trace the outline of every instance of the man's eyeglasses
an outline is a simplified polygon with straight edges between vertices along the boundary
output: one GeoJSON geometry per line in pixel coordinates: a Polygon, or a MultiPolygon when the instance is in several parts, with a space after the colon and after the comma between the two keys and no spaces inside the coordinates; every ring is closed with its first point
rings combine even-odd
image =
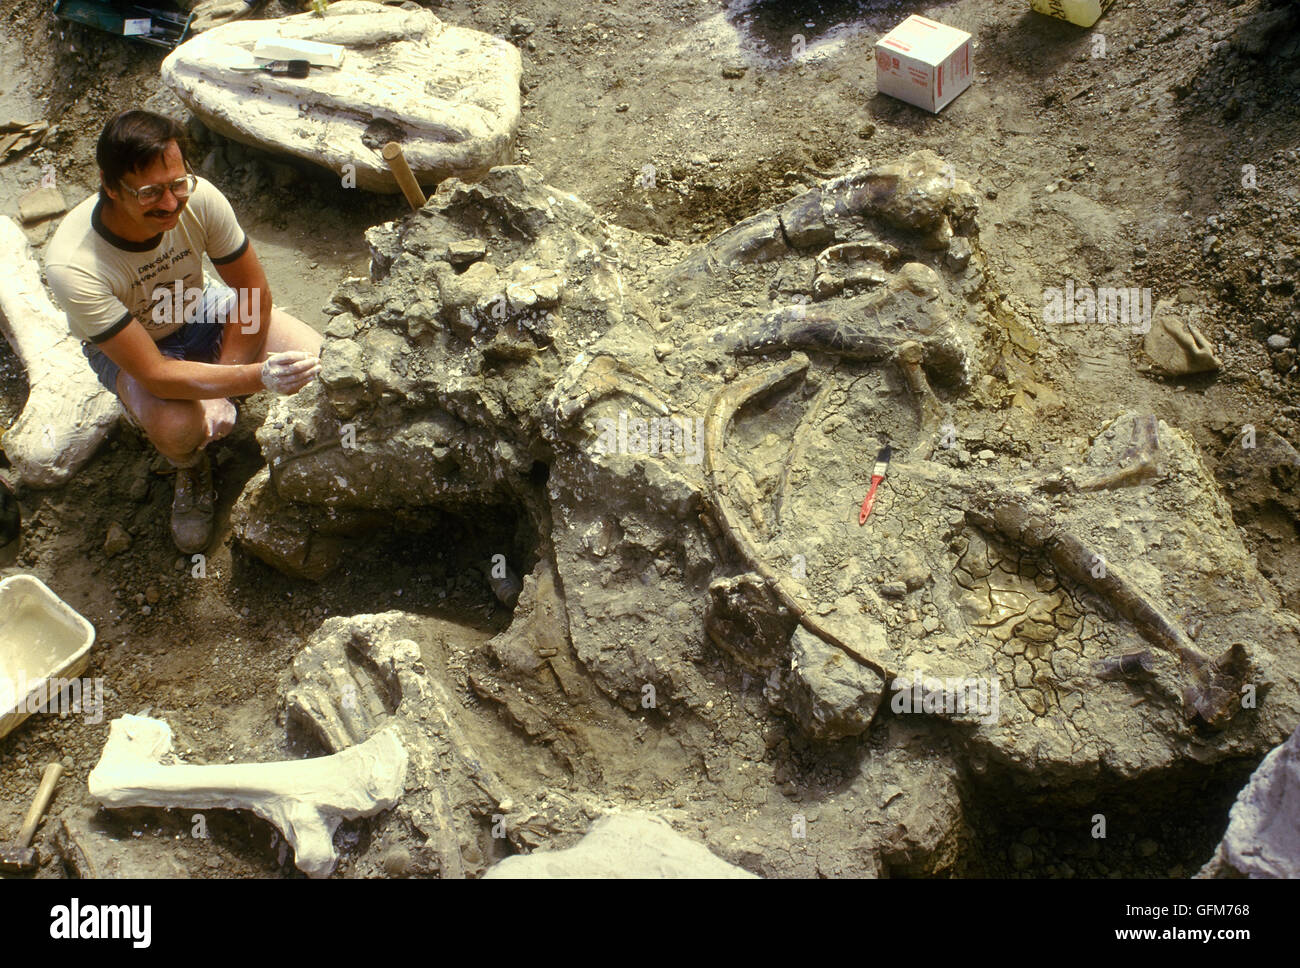
{"type": "Polygon", "coordinates": [[[197,184],[197,176],[191,173],[169,183],[146,185],[136,190],[122,183],[121,187],[131,194],[142,204],[151,204],[158,201],[163,197],[164,191],[169,189],[177,199],[185,199],[192,193],[197,184]]]}

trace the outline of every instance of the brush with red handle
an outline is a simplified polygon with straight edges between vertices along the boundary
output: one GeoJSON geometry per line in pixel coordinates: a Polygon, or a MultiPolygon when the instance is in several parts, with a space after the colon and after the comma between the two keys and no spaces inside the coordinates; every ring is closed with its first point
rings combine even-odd
{"type": "Polygon", "coordinates": [[[859,515],[859,526],[864,525],[873,507],[878,485],[884,479],[892,451],[891,446],[885,446],[879,452],[872,472],[869,489],[862,503],[859,515]]]}

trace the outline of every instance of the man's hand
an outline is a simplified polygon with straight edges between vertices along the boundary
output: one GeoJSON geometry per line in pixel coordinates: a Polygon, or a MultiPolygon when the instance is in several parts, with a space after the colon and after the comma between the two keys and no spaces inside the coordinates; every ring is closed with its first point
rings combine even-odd
{"type": "Polygon", "coordinates": [[[314,378],[321,371],[319,358],[302,351],[285,351],[270,355],[262,366],[261,375],[264,387],[278,394],[285,395],[295,394],[314,378]]]}
{"type": "Polygon", "coordinates": [[[236,420],[237,412],[233,402],[226,398],[216,398],[198,401],[203,411],[203,423],[205,434],[204,446],[213,441],[223,438],[229,434],[234,427],[236,420]]]}

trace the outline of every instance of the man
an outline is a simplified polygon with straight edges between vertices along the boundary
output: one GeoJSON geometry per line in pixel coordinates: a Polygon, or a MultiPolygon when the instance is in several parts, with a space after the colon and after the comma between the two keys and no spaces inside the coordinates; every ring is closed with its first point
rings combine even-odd
{"type": "Polygon", "coordinates": [[[206,446],[232,431],[237,414],[234,401],[265,388],[281,394],[294,394],[318,374],[321,337],[305,323],[273,307],[266,276],[228,201],[213,184],[192,174],[183,150],[184,131],[176,122],[148,111],[128,110],[108,121],[95,151],[101,179],[100,194],[86,199],[64,218],[46,248],[45,276],[100,381],[119,397],[130,417],[177,470],[170,530],[178,548],[187,555],[205,549],[212,537],[214,497],[206,446]],[[206,252],[224,282],[205,287],[201,258],[206,252]]]}

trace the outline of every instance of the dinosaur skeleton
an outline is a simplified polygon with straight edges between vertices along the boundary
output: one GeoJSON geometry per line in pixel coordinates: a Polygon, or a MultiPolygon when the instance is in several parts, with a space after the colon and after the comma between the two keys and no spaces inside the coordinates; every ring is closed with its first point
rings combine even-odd
{"type": "MultiPolygon", "coordinates": [[[[1089,492],[1131,484],[1155,474],[1157,443],[1155,417],[1145,417],[1135,424],[1135,443],[1126,454],[1137,460],[1118,471],[1081,478],[1068,469],[1049,475],[995,482],[957,473],[925,459],[926,440],[918,447],[919,455],[890,466],[895,478],[909,476],[961,492],[969,505],[965,515],[970,524],[1001,535],[1019,547],[1042,553],[1064,576],[1096,593],[1152,644],[1178,657],[1182,669],[1184,716],[1191,722],[1214,729],[1223,726],[1240,706],[1235,701],[1250,670],[1244,647],[1237,643],[1215,658],[1196,648],[1187,632],[1127,575],[1078,536],[1052,520],[1033,501],[1035,493],[1089,492]]],[[[723,456],[727,431],[739,410],[749,403],[790,383],[808,370],[809,359],[797,351],[786,361],[764,369],[716,392],[709,405],[704,445],[706,501],[712,520],[749,569],[761,576],[781,603],[814,635],[841,649],[882,676],[887,676],[881,657],[864,654],[808,612],[808,593],[792,578],[781,575],[764,561],[760,544],[729,505],[728,497],[746,473],[723,456]]],[[[938,419],[937,401],[921,370],[919,343],[900,344],[896,355],[928,416],[922,426],[930,430],[938,419]]],[[[790,453],[798,452],[809,427],[805,420],[796,433],[790,453]]]]}

